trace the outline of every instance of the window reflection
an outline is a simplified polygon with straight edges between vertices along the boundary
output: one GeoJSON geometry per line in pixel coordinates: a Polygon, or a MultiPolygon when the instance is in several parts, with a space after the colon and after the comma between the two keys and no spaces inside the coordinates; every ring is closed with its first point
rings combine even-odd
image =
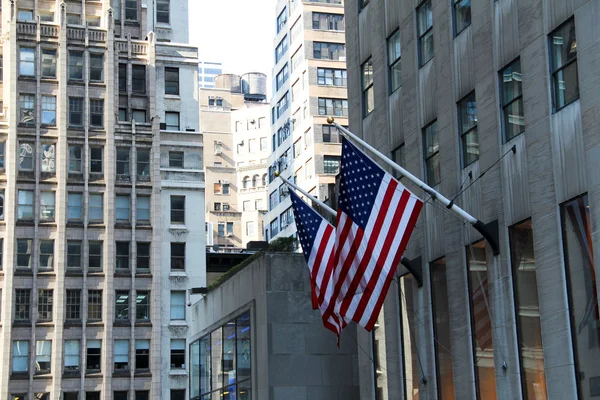
{"type": "Polygon", "coordinates": [[[401,288],[400,299],[401,303],[402,337],[404,349],[404,363],[406,394],[407,400],[419,400],[419,384],[421,380],[419,373],[419,365],[416,340],[416,327],[413,292],[413,280],[411,276],[404,276],[401,281],[401,288]]]}
{"type": "Polygon", "coordinates": [[[534,251],[531,219],[510,228],[511,261],[516,308],[522,383],[524,400],[533,399],[547,398],[544,367],[544,357],[542,344],[536,272],[536,263],[534,251]]]}

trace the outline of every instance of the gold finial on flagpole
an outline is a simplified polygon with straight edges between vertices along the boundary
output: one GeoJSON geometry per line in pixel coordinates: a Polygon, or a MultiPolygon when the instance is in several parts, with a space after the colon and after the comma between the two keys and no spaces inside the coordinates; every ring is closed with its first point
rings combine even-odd
{"type": "Polygon", "coordinates": [[[275,171],[274,174],[275,177],[279,177],[280,175],[279,171],[275,171]]]}
{"type": "Polygon", "coordinates": [[[335,120],[334,117],[330,116],[327,119],[327,123],[329,124],[333,124],[335,120]]]}

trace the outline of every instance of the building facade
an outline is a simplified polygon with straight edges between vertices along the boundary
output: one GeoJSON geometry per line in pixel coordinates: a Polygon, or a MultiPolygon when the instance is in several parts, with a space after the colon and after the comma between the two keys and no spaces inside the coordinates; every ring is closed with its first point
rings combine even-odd
{"type": "MultiPolygon", "coordinates": [[[[597,112],[600,102],[597,75],[600,9],[597,1],[566,2],[561,0],[517,1],[374,0],[345,2],[350,129],[480,220],[498,223],[499,247],[497,255],[476,231],[432,200],[426,203],[405,255],[422,268],[422,282],[410,274],[393,283],[374,333],[359,333],[361,348],[374,350],[359,353],[361,399],[590,399],[600,395],[600,328],[598,312],[598,275],[593,256],[600,248],[598,229],[600,222],[600,184],[597,169],[600,151],[597,112]]],[[[406,185],[425,200],[430,198],[413,185],[406,185]]]]}
{"type": "Polygon", "coordinates": [[[329,187],[335,185],[335,176],[339,170],[340,154],[339,135],[336,129],[326,123],[327,116],[336,116],[340,125],[347,125],[348,112],[345,38],[344,34],[345,24],[343,4],[342,0],[322,1],[279,0],[276,7],[276,34],[274,42],[275,64],[273,70],[273,96],[271,100],[271,154],[269,158],[269,212],[265,228],[268,239],[294,236],[296,232],[291,205],[286,186],[273,175],[276,170],[280,171],[284,177],[290,179],[321,200],[327,200],[329,187]]]}
{"type": "Polygon", "coordinates": [[[198,79],[198,83],[200,88],[215,88],[215,80],[216,76],[223,73],[223,68],[221,63],[215,62],[199,61],[198,72],[199,76],[198,79]]]}
{"type": "Polygon", "coordinates": [[[187,391],[187,373],[185,368],[187,288],[205,285],[203,192],[202,139],[199,130],[197,79],[197,49],[188,45],[187,1],[115,1],[111,2],[2,1],[2,75],[3,112],[0,123],[2,165],[1,188],[4,205],[0,231],[2,255],[2,345],[0,349],[0,399],[185,399],[187,391]]]}

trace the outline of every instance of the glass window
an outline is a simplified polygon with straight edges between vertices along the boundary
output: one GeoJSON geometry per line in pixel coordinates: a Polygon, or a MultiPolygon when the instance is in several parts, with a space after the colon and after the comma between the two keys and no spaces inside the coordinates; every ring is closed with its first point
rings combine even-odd
{"type": "Polygon", "coordinates": [[[112,3],[114,19],[116,21],[120,21],[121,17],[121,0],[111,0],[112,3]]]}
{"type": "Polygon", "coordinates": [[[26,171],[32,171],[34,166],[34,143],[28,143],[20,142],[19,145],[19,170],[26,171]]]}
{"type": "Polygon", "coordinates": [[[68,13],[67,16],[67,24],[70,25],[80,25],[81,23],[81,15],[79,14],[68,13]]]}
{"type": "MultiPolygon", "coordinates": [[[[36,343],[36,374],[51,373],[51,356],[52,342],[49,340],[37,340],[36,343]]],[[[39,397],[36,395],[35,399],[41,399],[44,397],[39,397]]],[[[49,399],[46,396],[45,399],[49,399]]]]}
{"type": "Polygon", "coordinates": [[[471,24],[471,0],[453,0],[453,5],[454,25],[455,35],[457,35],[461,32],[467,27],[471,24]]]}
{"type": "Polygon", "coordinates": [[[477,111],[475,93],[473,92],[458,103],[459,130],[461,141],[461,154],[463,168],[476,161],[479,157],[479,148],[477,122],[477,111]]]}
{"type": "Polygon", "coordinates": [[[50,49],[41,49],[41,76],[45,78],[56,78],[56,50],[50,49]]]}
{"type": "Polygon", "coordinates": [[[432,30],[433,22],[431,0],[425,0],[417,9],[418,34],[419,38],[418,42],[419,52],[419,65],[422,66],[434,57],[433,36],[433,28],[432,30]]]}
{"type": "Polygon", "coordinates": [[[56,125],[56,96],[42,96],[42,124],[49,125],[56,125]]]}
{"type": "Polygon", "coordinates": [[[170,244],[171,250],[171,270],[185,270],[185,266],[186,244],[184,243],[173,242],[170,244]]]}
{"type": "Polygon", "coordinates": [[[126,92],[127,90],[127,64],[119,64],[118,69],[118,77],[119,91],[126,92]]]}
{"type": "Polygon", "coordinates": [[[135,367],[137,370],[144,369],[149,369],[150,349],[150,340],[139,340],[139,339],[135,341],[136,353],[135,357],[136,361],[135,367]]]}
{"type": "Polygon", "coordinates": [[[531,219],[509,228],[509,235],[511,251],[511,264],[515,301],[521,373],[523,395],[525,399],[546,398],[547,394],[545,381],[544,358],[542,343],[538,295],[535,259],[531,219]]]}
{"type": "Polygon", "coordinates": [[[18,190],[18,219],[23,220],[27,219],[29,220],[34,218],[34,211],[33,213],[34,205],[34,192],[30,190],[18,190]]]}
{"type": "Polygon", "coordinates": [[[341,160],[340,156],[329,156],[325,155],[324,158],[324,173],[327,174],[338,174],[340,169],[340,164],[341,160]]]}
{"type": "Polygon", "coordinates": [[[289,76],[289,68],[287,63],[286,63],[279,72],[276,76],[276,91],[280,90],[284,83],[288,80],[289,76]]]}
{"type": "Polygon", "coordinates": [[[317,59],[321,59],[342,61],[346,61],[345,46],[343,43],[335,43],[317,42],[313,42],[313,58],[317,59]]]}
{"type": "Polygon", "coordinates": [[[31,289],[15,289],[15,321],[29,321],[31,317],[31,289]]]}
{"type": "Polygon", "coordinates": [[[176,112],[166,112],[165,115],[166,126],[167,130],[172,131],[179,131],[180,129],[180,113],[176,112]]]}
{"type": "Polygon", "coordinates": [[[275,54],[276,56],[276,63],[278,63],[286,52],[287,52],[288,48],[288,39],[287,35],[283,37],[283,38],[278,45],[277,45],[275,54]]]}
{"type": "Polygon", "coordinates": [[[35,48],[30,48],[20,47],[20,55],[19,74],[22,76],[35,76],[35,48]]]}
{"type": "Polygon", "coordinates": [[[129,370],[129,340],[114,340],[114,371],[121,370],[129,370]]]}
{"type": "Polygon", "coordinates": [[[116,218],[117,222],[121,222],[121,223],[130,221],[130,195],[116,195],[116,218]]]}
{"type": "Polygon", "coordinates": [[[373,63],[370,57],[361,67],[362,83],[362,96],[363,112],[363,116],[370,114],[374,108],[374,100],[373,77],[373,63]]]}
{"type": "Polygon", "coordinates": [[[592,227],[588,195],[587,194],[564,203],[561,208],[562,231],[569,303],[571,326],[577,374],[580,378],[578,382],[580,391],[586,397],[593,384],[595,373],[600,370],[600,320],[598,310],[597,280],[592,242],[592,227]]]}
{"type": "Polygon", "coordinates": [[[104,76],[103,77],[104,65],[104,55],[102,54],[90,53],[89,57],[90,67],[90,81],[99,82],[103,82],[104,76]]]}
{"type": "Polygon", "coordinates": [[[138,196],[136,200],[136,209],[137,207],[136,216],[136,220],[139,222],[143,222],[150,223],[150,196],[138,196]]]}
{"type": "Polygon", "coordinates": [[[185,400],[185,390],[181,390],[171,389],[170,394],[170,400],[185,400]]]}
{"type": "Polygon", "coordinates": [[[130,317],[129,312],[130,306],[129,291],[116,291],[115,296],[115,320],[129,320],[130,317]]]}
{"type": "Polygon", "coordinates": [[[16,18],[20,21],[33,21],[33,12],[32,10],[20,9],[18,11],[18,18],[16,18]]]}
{"type": "Polygon", "coordinates": [[[69,51],[69,58],[68,56],[69,63],[68,67],[69,75],[69,79],[74,80],[83,80],[83,62],[84,64],[83,56],[83,52],[79,51],[69,51]]]}
{"type": "Polygon", "coordinates": [[[520,59],[517,59],[506,67],[500,72],[501,84],[501,91],[504,137],[507,142],[525,130],[522,90],[522,81],[520,59]]]}
{"type": "Polygon", "coordinates": [[[53,309],[53,289],[39,289],[38,292],[38,321],[52,321],[53,313],[52,315],[53,309]]]}
{"type": "Polygon", "coordinates": [[[23,341],[15,340],[13,343],[12,368],[13,373],[23,372],[27,372],[29,364],[28,354],[29,341],[21,340],[23,341]]]}
{"type": "Polygon", "coordinates": [[[171,354],[170,361],[171,369],[185,369],[185,339],[171,339],[171,354]]]}
{"type": "Polygon", "coordinates": [[[170,196],[171,208],[170,216],[170,220],[172,224],[185,224],[185,196],[170,196]]]}
{"type": "Polygon", "coordinates": [[[287,22],[288,18],[288,11],[287,7],[284,7],[284,8],[279,15],[276,22],[277,24],[277,33],[279,33],[283,28],[287,22]]]}
{"type": "Polygon", "coordinates": [[[74,240],[67,240],[67,269],[82,269],[82,257],[81,259],[82,251],[82,241],[74,240]]]}
{"type": "Polygon", "coordinates": [[[317,68],[317,83],[320,85],[334,86],[347,87],[347,71],[342,69],[317,68]]]}
{"type": "Polygon", "coordinates": [[[41,144],[41,162],[40,166],[41,168],[41,172],[52,173],[56,171],[56,144],[41,144]]]}
{"type": "Polygon", "coordinates": [[[82,198],[83,197],[81,193],[68,193],[67,208],[67,219],[71,221],[76,220],[82,220],[82,198]]]}
{"type": "Polygon", "coordinates": [[[35,109],[35,95],[27,94],[20,94],[20,116],[19,123],[26,125],[33,125],[35,122],[35,118],[36,114],[35,109]]]}
{"type": "Polygon", "coordinates": [[[150,148],[136,148],[137,168],[137,173],[138,179],[145,179],[150,177],[150,148]]]}
{"type": "Polygon", "coordinates": [[[55,216],[55,192],[52,191],[48,192],[40,192],[40,220],[45,221],[53,221],[55,216]]]}
{"type": "Polygon", "coordinates": [[[169,23],[169,11],[170,1],[168,0],[157,0],[156,7],[157,5],[157,12],[156,10],[157,18],[157,22],[164,23],[169,23]]]}
{"type": "Polygon", "coordinates": [[[146,123],[147,121],[147,119],[146,110],[135,109],[133,110],[132,111],[132,119],[136,121],[136,123],[146,123]]]}
{"type": "Polygon", "coordinates": [[[169,154],[169,167],[178,168],[184,168],[184,153],[182,152],[174,151],[170,151],[169,154]]]}
{"type": "Polygon", "coordinates": [[[89,268],[93,270],[102,270],[102,263],[103,245],[102,241],[89,241],[89,253],[88,260],[89,268]]]}
{"type": "Polygon", "coordinates": [[[68,173],[82,173],[82,146],[74,146],[70,145],[68,148],[68,156],[69,160],[68,167],[68,173]]]}
{"type": "Polygon", "coordinates": [[[95,194],[91,193],[88,200],[89,202],[89,218],[90,222],[103,222],[103,194],[95,194]]]}
{"type": "Polygon", "coordinates": [[[117,175],[128,176],[130,175],[130,147],[117,147],[116,164],[116,171],[117,175]]]}
{"type": "Polygon", "coordinates": [[[31,268],[31,261],[33,241],[30,239],[17,239],[17,268],[31,268]]]}
{"type": "Polygon", "coordinates": [[[390,93],[392,93],[402,86],[401,68],[401,64],[400,60],[401,56],[400,30],[396,30],[387,40],[388,56],[389,81],[390,89],[390,93]]]}
{"type": "Polygon", "coordinates": [[[104,117],[104,99],[90,99],[90,126],[99,127],[103,127],[104,117]]]}
{"type": "Polygon", "coordinates": [[[426,173],[426,181],[428,184],[433,186],[438,184],[441,180],[439,147],[439,138],[437,130],[437,120],[432,123],[423,129],[424,147],[424,153],[426,173]]]}
{"type": "MultiPolygon", "coordinates": [[[[0,141],[0,169],[4,169],[5,167],[5,146],[6,142],[2,141],[0,141]]],[[[1,59],[0,62],[1,64],[1,59]]]]}
{"type": "Polygon", "coordinates": [[[137,15],[138,1],[136,0],[125,0],[125,19],[127,20],[136,21],[137,19],[137,15]]]}
{"type": "Polygon", "coordinates": [[[103,147],[90,147],[90,173],[99,174],[103,173],[103,147]]]}
{"type": "Polygon", "coordinates": [[[119,108],[118,111],[118,121],[123,122],[127,122],[127,108],[119,108]]]}
{"type": "Polygon", "coordinates": [[[132,91],[135,93],[146,93],[146,69],[144,65],[132,65],[132,91]]]}
{"type": "Polygon", "coordinates": [[[66,320],[77,321],[81,320],[81,289],[66,289],[66,320]]]}
{"type": "Polygon", "coordinates": [[[332,14],[328,13],[312,12],[312,29],[316,30],[345,31],[344,14],[332,14]]]}
{"type": "Polygon", "coordinates": [[[117,270],[129,270],[130,266],[130,242],[121,242],[117,241],[116,244],[116,266],[115,266],[117,270]]]}
{"type": "MultiPolygon", "coordinates": [[[[97,339],[87,339],[87,349],[86,360],[87,370],[90,371],[96,370],[99,371],[101,366],[101,350],[102,341],[97,339]]],[[[89,395],[89,391],[86,395],[87,396],[89,395]]]]}
{"type": "Polygon", "coordinates": [[[165,94],[174,95],[179,95],[179,68],[165,67],[165,94]]]}
{"type": "Polygon", "coordinates": [[[102,321],[102,290],[88,290],[88,321],[102,321]]]}
{"type": "Polygon", "coordinates": [[[172,291],[170,301],[170,320],[185,320],[185,291],[172,291]]]}
{"type": "Polygon", "coordinates": [[[65,351],[64,360],[65,370],[69,371],[70,370],[79,370],[80,354],[80,340],[65,340],[65,351]]]}
{"type": "Polygon", "coordinates": [[[40,240],[40,244],[39,249],[40,249],[39,258],[39,268],[46,270],[52,270],[54,266],[54,240],[40,240]]]}
{"type": "Polygon", "coordinates": [[[137,250],[137,259],[136,270],[150,271],[150,242],[137,242],[136,246],[137,250]]]}
{"type": "Polygon", "coordinates": [[[572,18],[550,34],[551,70],[552,68],[552,83],[554,94],[554,106],[557,111],[579,98],[579,87],[577,65],[577,44],[575,24],[574,19],[572,18]]]}
{"type": "Polygon", "coordinates": [[[83,99],[79,98],[69,97],[69,125],[78,127],[83,125],[83,99]]]}
{"type": "Polygon", "coordinates": [[[319,115],[338,116],[348,116],[348,100],[344,99],[318,98],[318,111],[319,115]]]}
{"type": "Polygon", "coordinates": [[[147,291],[137,291],[136,298],[136,321],[150,321],[150,293],[147,291]]]}

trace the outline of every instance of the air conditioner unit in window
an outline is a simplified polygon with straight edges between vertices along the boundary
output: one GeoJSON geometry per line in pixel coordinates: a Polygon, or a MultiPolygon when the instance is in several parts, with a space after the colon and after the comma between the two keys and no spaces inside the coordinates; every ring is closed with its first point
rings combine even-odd
{"type": "Polygon", "coordinates": [[[165,123],[160,123],[160,130],[166,130],[167,128],[167,124],[165,123]]]}

